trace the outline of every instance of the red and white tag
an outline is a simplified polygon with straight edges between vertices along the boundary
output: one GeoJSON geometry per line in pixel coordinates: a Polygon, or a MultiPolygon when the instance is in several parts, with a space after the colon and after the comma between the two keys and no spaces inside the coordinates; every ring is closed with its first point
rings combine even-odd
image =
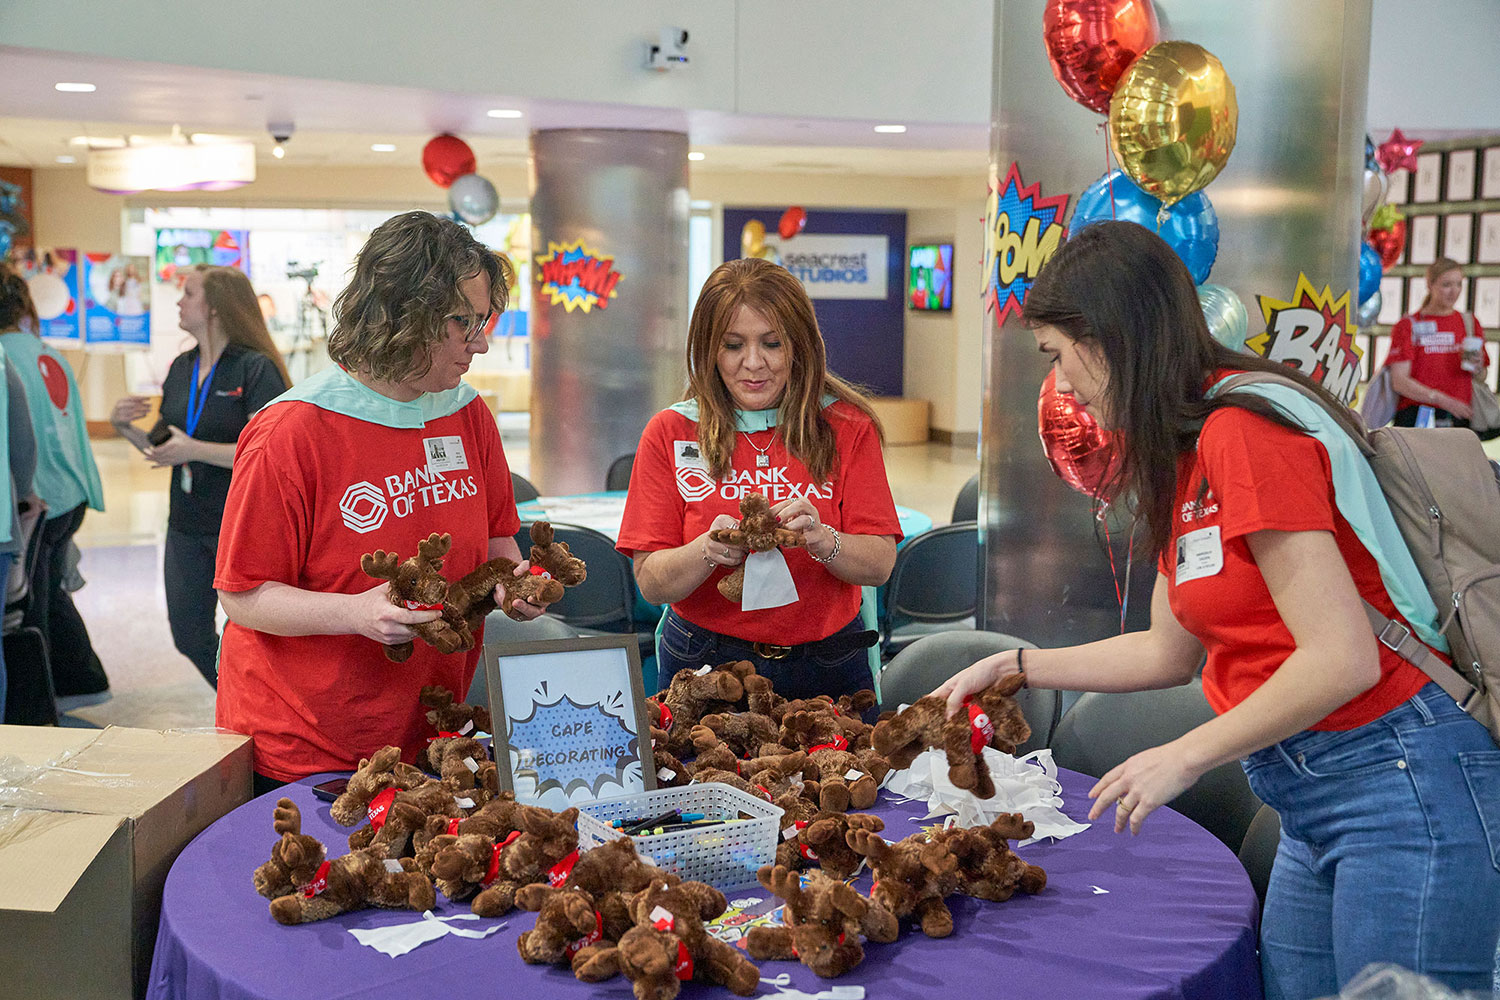
{"type": "Polygon", "coordinates": [[[987,714],[977,704],[967,703],[966,707],[969,715],[971,731],[970,735],[972,751],[978,755],[990,743],[994,735],[994,727],[987,714]]]}
{"type": "Polygon", "coordinates": [[[410,600],[403,600],[403,606],[409,610],[421,610],[425,611],[430,610],[442,611],[444,606],[440,603],[436,604],[426,604],[410,600]]]}
{"type": "Polygon", "coordinates": [[[501,855],[504,849],[521,836],[521,831],[513,831],[501,842],[496,844],[493,849],[485,877],[482,881],[482,885],[487,887],[493,883],[498,876],[501,855]]]}
{"type": "Polygon", "coordinates": [[[835,735],[829,742],[817,745],[810,748],[808,752],[809,754],[828,749],[840,751],[846,751],[848,748],[848,741],[843,735],[835,735]]]}
{"type": "Polygon", "coordinates": [[[661,723],[660,728],[669,732],[672,726],[673,715],[667,704],[660,704],[661,716],[661,723]]]}
{"type": "Polygon", "coordinates": [[[455,817],[450,819],[446,830],[447,834],[455,836],[459,835],[459,826],[462,821],[462,817],[455,817]]]}
{"type": "Polygon", "coordinates": [[[649,913],[649,918],[654,929],[665,932],[671,932],[675,926],[675,915],[665,908],[658,905],[649,913]]]}
{"type": "Polygon", "coordinates": [[[321,894],[327,889],[330,864],[329,860],[324,860],[317,869],[312,880],[301,888],[304,896],[310,899],[321,894]]]}
{"type": "Polygon", "coordinates": [[[580,852],[576,849],[549,870],[547,876],[548,884],[555,888],[561,886],[568,878],[572,870],[579,860],[580,852]]]}
{"type": "Polygon", "coordinates": [[[596,910],[596,928],[588,934],[572,942],[564,948],[564,955],[571,960],[581,949],[597,943],[602,940],[602,913],[596,910]]]}
{"type": "Polygon", "coordinates": [[[397,793],[397,788],[389,787],[377,794],[371,801],[367,809],[367,818],[375,832],[379,832],[388,817],[389,810],[397,793]]]}
{"type": "Polygon", "coordinates": [[[694,968],[694,964],[685,942],[678,940],[678,957],[673,970],[677,980],[686,981],[692,979],[694,968]]]}

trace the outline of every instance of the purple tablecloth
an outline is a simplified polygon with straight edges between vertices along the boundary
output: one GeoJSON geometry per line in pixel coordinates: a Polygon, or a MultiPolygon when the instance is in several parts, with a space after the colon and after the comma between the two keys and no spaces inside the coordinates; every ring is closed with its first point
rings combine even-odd
{"type": "MultiPolygon", "coordinates": [[[[798,962],[763,962],[762,976],[790,973],[792,988],[814,993],[833,984],[864,984],[871,1000],[943,997],[1083,998],[1261,998],[1256,950],[1257,902],[1244,870],[1221,842],[1184,817],[1164,808],[1151,815],[1140,836],[1118,835],[1103,821],[1064,841],[1029,845],[1019,853],[1048,872],[1045,891],[999,904],[954,896],[955,931],[950,938],[932,941],[910,926],[895,944],[868,944],[864,963],[839,981],[821,980],[798,962]]],[[[267,901],[251,887],[251,872],[268,857],[276,836],[270,830],[275,793],[242,806],[204,831],[180,854],[167,879],[148,995],[149,1000],[242,1000],[520,995],[536,1000],[632,999],[624,979],[597,985],[580,984],[566,969],[524,965],[515,938],[535,922],[531,913],[509,913],[507,926],[482,941],[448,936],[394,959],[359,944],[348,931],[419,919],[413,911],[365,910],[310,925],[283,928],[270,918],[267,901]]],[[[303,809],[304,831],[324,839],[333,855],[344,852],[347,830],[337,827],[307,785],[286,791],[303,809]]],[[[886,839],[896,840],[919,828],[922,806],[882,802],[874,811],[886,819],[886,839]]],[[[1062,771],[1066,813],[1081,820],[1087,812],[1090,778],[1062,771]]],[[[774,906],[775,899],[757,885],[725,893],[752,912],[774,906]]],[[[733,995],[712,984],[688,983],[685,998],[733,995]]],[[[438,916],[469,911],[439,895],[438,916]]],[[[456,926],[481,929],[492,921],[465,922],[456,926]]],[[[763,983],[762,994],[776,995],[775,987],[763,983]]],[[[868,873],[857,884],[867,891],[868,873]]]]}

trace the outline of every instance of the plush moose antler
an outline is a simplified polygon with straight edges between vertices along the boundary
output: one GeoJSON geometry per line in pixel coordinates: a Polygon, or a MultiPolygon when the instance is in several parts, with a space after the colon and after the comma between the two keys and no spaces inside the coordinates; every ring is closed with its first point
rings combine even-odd
{"type": "MultiPolygon", "coordinates": [[[[361,569],[369,576],[390,581],[389,600],[393,605],[411,610],[443,610],[449,590],[448,582],[440,573],[444,558],[451,546],[451,535],[434,533],[419,543],[417,555],[399,563],[397,553],[381,550],[361,556],[361,569]]],[[[472,647],[472,637],[466,647],[463,638],[444,617],[411,626],[413,633],[445,654],[472,647]]],[[[411,655],[415,646],[411,640],[384,647],[387,658],[393,662],[405,662],[411,655]]]]}
{"type": "MultiPolygon", "coordinates": [[[[765,496],[757,492],[749,492],[740,502],[741,519],[739,527],[734,529],[715,529],[710,532],[710,540],[747,549],[751,552],[762,552],[780,547],[799,548],[805,544],[802,532],[786,529],[779,526],[765,496]]],[[[728,601],[738,604],[743,598],[744,564],[740,564],[735,570],[720,580],[717,588],[728,601]]]]}

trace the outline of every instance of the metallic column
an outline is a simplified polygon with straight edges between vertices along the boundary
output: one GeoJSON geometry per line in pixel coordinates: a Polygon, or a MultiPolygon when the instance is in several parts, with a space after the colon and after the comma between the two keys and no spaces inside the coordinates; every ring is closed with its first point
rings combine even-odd
{"type": "Polygon", "coordinates": [[[555,495],[603,490],[606,471],[613,458],[636,451],[641,431],[652,414],[680,398],[685,381],[687,309],[688,179],[688,136],[677,132],[582,129],[536,131],[531,138],[532,283],[530,468],[533,480],[544,494],[555,495]],[[544,290],[541,258],[579,243],[599,258],[611,258],[619,276],[614,297],[569,309],[544,290]]]}
{"type": "MultiPolygon", "coordinates": [[[[1260,329],[1255,295],[1291,296],[1299,270],[1339,291],[1357,287],[1360,201],[1372,0],[1157,0],[1163,38],[1195,41],[1219,57],[1235,85],[1240,112],[1237,143],[1224,172],[1204,191],[1218,212],[1223,237],[1210,281],[1237,291],[1260,329]]],[[[983,387],[981,507],[985,567],[982,627],[1015,634],[1044,646],[1095,640],[1119,631],[1119,611],[1110,563],[1088,500],[1058,479],[1045,462],[1036,432],[1036,393],[1046,370],[1030,333],[1013,318],[1000,330],[987,313],[983,387]]],[[[1106,141],[1099,116],[1070,100],[1051,76],[1043,40],[1041,3],[996,2],[991,169],[1003,178],[1010,162],[1019,162],[1026,184],[1041,183],[1041,195],[1078,194],[1105,171],[1106,141]]],[[[1146,627],[1156,566],[1137,545],[1127,627],[1146,627]]],[[[1122,523],[1110,524],[1116,572],[1123,578],[1129,545],[1122,523]]]]}

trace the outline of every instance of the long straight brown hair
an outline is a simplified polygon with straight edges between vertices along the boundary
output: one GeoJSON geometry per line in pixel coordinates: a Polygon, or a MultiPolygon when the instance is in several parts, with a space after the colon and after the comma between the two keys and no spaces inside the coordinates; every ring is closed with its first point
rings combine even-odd
{"type": "Polygon", "coordinates": [[[699,405],[697,439],[712,476],[722,478],[731,468],[737,428],[735,403],[718,371],[716,355],[739,306],[746,305],[762,315],[782,338],[788,366],[787,384],[778,408],[777,427],[788,453],[803,464],[816,481],[825,481],[835,469],[837,459],[834,430],[823,412],[822,395],[830,394],[853,405],[871,419],[883,444],[883,431],[864,393],[827,370],[825,346],[810,299],[799,281],[783,267],[756,257],[723,262],[706,280],[690,319],[687,348],[688,390],[685,399],[696,399],[699,405]]]}
{"type": "Polygon", "coordinates": [[[198,265],[194,268],[202,277],[205,297],[213,320],[217,321],[216,329],[231,342],[263,354],[273,363],[287,388],[292,384],[285,364],[269,333],[257,298],[249,279],[239,270],[224,266],[198,265]]]}

